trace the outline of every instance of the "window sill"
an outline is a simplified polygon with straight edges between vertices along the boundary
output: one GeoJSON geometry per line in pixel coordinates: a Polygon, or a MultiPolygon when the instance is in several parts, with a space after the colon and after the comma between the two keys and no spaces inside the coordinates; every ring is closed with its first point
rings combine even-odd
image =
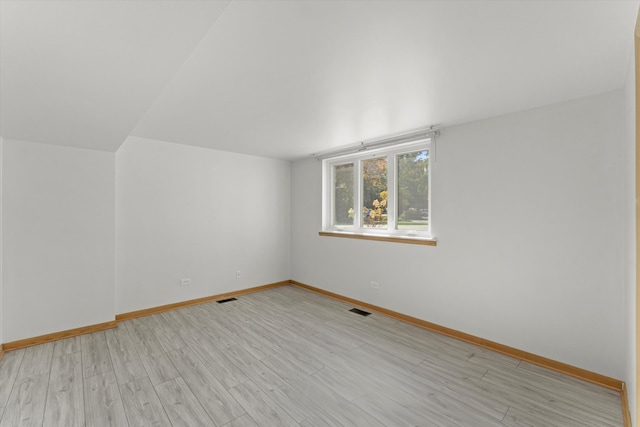
{"type": "Polygon", "coordinates": [[[354,239],[369,240],[390,242],[432,246],[437,246],[437,241],[435,238],[413,237],[398,236],[365,234],[349,232],[327,231],[320,231],[319,236],[332,237],[349,238],[354,239]]]}

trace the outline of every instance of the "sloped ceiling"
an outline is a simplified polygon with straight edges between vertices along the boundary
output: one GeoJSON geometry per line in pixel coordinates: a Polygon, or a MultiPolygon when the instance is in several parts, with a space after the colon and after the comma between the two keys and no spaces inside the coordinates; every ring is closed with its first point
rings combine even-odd
{"type": "Polygon", "coordinates": [[[225,9],[227,2],[161,1],[2,1],[0,5],[0,130],[2,136],[15,139],[102,150],[115,151],[134,128],[225,9]]]}
{"type": "Polygon", "coordinates": [[[0,135],[9,138],[111,151],[115,151],[128,135],[270,157],[292,159],[347,144],[435,124],[450,125],[577,98],[622,88],[630,60],[639,1],[214,1],[1,1],[0,42],[0,135]]]}

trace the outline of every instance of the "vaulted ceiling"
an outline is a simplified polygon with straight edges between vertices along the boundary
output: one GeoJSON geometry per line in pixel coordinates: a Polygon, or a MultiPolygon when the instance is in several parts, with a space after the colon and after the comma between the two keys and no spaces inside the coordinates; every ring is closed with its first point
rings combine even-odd
{"type": "Polygon", "coordinates": [[[623,88],[631,56],[639,1],[274,1],[270,0],[200,1],[122,1],[0,0],[0,135],[8,138],[115,152],[128,135],[269,157],[292,159],[355,142],[435,124],[451,125],[623,88]]]}

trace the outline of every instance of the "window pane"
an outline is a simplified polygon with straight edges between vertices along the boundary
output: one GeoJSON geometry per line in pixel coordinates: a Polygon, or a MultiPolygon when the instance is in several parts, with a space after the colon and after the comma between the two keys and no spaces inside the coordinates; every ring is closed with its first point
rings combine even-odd
{"type": "Polygon", "coordinates": [[[429,183],[428,179],[429,169],[429,154],[428,149],[414,152],[401,154],[397,156],[397,173],[398,179],[397,210],[398,214],[397,229],[422,230],[428,230],[429,218],[429,183]]]}
{"type": "Polygon", "coordinates": [[[386,228],[387,224],[387,162],[386,157],[381,157],[362,161],[363,196],[362,221],[362,227],[377,227],[386,228]]]}
{"type": "Polygon", "coordinates": [[[354,180],[354,164],[347,164],[334,166],[334,225],[353,225],[354,221],[354,190],[353,186],[354,180]]]}

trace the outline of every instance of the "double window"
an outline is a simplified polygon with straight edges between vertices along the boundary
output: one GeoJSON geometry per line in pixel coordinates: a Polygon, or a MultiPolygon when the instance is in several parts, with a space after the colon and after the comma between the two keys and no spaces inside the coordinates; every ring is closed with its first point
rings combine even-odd
{"type": "Polygon", "coordinates": [[[408,144],[357,153],[323,160],[324,187],[323,218],[323,231],[338,231],[395,236],[405,236],[431,238],[430,184],[431,180],[430,153],[431,147],[430,140],[426,139],[408,144]]]}

